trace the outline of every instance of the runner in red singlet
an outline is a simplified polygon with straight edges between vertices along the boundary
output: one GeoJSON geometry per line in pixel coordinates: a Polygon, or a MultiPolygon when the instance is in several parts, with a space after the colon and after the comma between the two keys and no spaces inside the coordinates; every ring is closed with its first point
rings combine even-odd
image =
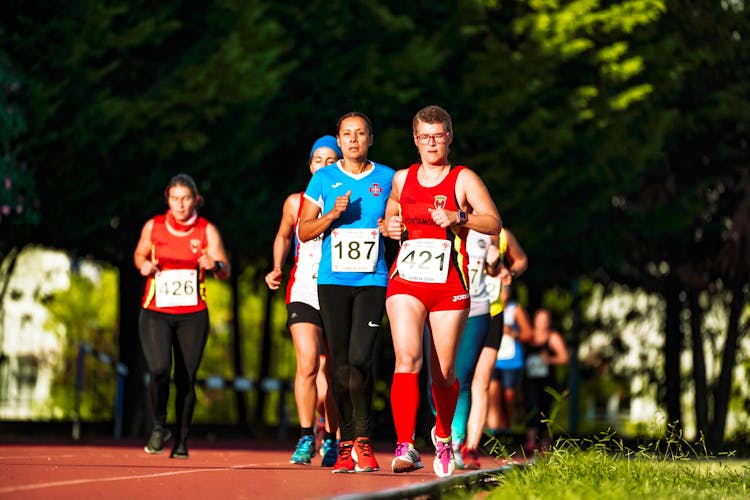
{"type": "Polygon", "coordinates": [[[201,360],[209,329],[209,318],[205,300],[205,272],[211,272],[219,279],[229,279],[230,266],[220,234],[214,225],[198,215],[197,208],[202,202],[194,180],[186,174],[179,174],[171,179],[165,190],[165,198],[169,208],[166,214],[155,216],[144,225],[134,253],[134,265],[147,280],[139,320],[139,334],[149,373],[148,389],[152,415],[152,434],[145,448],[146,453],[161,454],[165,442],[170,439],[171,433],[166,426],[167,407],[173,354],[175,359],[176,413],[176,433],[171,458],[188,458],[187,440],[195,404],[195,377],[201,360]]]}
{"type": "Polygon", "coordinates": [[[428,106],[417,113],[413,121],[414,142],[420,154],[421,163],[396,172],[384,220],[380,225],[381,232],[402,242],[388,285],[386,306],[390,322],[396,360],[391,392],[391,402],[398,443],[392,465],[393,472],[409,472],[422,467],[421,457],[413,445],[419,399],[418,376],[422,362],[423,335],[425,324],[430,327],[432,392],[436,408],[436,425],[431,435],[437,452],[432,466],[437,476],[448,476],[454,472],[455,464],[451,442],[451,425],[458,395],[458,384],[455,374],[455,361],[457,350],[469,309],[467,257],[464,242],[469,228],[487,234],[499,234],[501,221],[494,203],[481,179],[471,169],[451,165],[447,155],[454,135],[449,114],[439,106],[428,106]]]}

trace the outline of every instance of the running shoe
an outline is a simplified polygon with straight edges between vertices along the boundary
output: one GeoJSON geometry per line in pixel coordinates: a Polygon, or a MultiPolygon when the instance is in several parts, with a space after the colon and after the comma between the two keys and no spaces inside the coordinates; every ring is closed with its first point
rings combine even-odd
{"type": "Polygon", "coordinates": [[[452,445],[454,457],[457,469],[462,469],[466,468],[463,457],[461,451],[461,443],[454,441],[452,445]]]}
{"type": "Polygon", "coordinates": [[[148,442],[144,449],[148,454],[161,454],[164,450],[164,444],[172,438],[171,433],[169,430],[162,427],[155,427],[152,432],[148,442]]]}
{"type": "Polygon", "coordinates": [[[355,472],[356,464],[352,456],[353,442],[351,441],[344,441],[339,444],[338,456],[333,468],[333,473],[351,473],[355,472]]]}
{"type": "Polygon", "coordinates": [[[321,466],[326,467],[332,467],[336,463],[338,455],[338,443],[334,438],[323,439],[320,451],[322,458],[321,466]]]}
{"type": "Polygon", "coordinates": [[[458,464],[458,457],[461,456],[462,458],[461,462],[463,464],[462,468],[473,470],[479,470],[481,467],[478,456],[478,449],[471,449],[464,446],[459,450],[461,451],[454,455],[458,464]]]}
{"type": "Polygon", "coordinates": [[[356,472],[373,472],[379,470],[379,466],[373,454],[369,439],[365,437],[360,437],[355,440],[352,452],[352,457],[356,464],[356,472]]]}
{"type": "Polygon", "coordinates": [[[436,435],[436,430],[434,426],[431,431],[431,436],[436,452],[436,456],[433,463],[433,467],[435,474],[439,477],[444,477],[451,476],[455,470],[455,462],[452,445],[450,437],[444,438],[438,438],[436,435]]]}
{"type": "Polygon", "coordinates": [[[188,459],[188,452],[187,441],[184,439],[175,442],[174,446],[170,455],[170,458],[181,459],[188,459]]]}
{"type": "Polygon", "coordinates": [[[395,456],[392,462],[392,472],[397,473],[411,472],[424,467],[419,453],[411,443],[405,442],[397,443],[395,451],[395,456]]]}
{"type": "Polygon", "coordinates": [[[295,450],[290,461],[291,464],[309,465],[312,457],[315,453],[315,437],[312,435],[305,435],[299,439],[295,450]]]}
{"type": "Polygon", "coordinates": [[[316,440],[316,446],[318,447],[321,457],[324,456],[324,451],[323,446],[324,436],[326,432],[325,421],[324,415],[319,414],[314,425],[314,432],[316,440]]]}

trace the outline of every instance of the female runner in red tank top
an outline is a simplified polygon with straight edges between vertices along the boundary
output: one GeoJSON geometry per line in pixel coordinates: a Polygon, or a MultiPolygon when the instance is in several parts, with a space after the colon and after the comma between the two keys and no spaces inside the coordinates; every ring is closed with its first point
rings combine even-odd
{"type": "Polygon", "coordinates": [[[430,365],[432,378],[431,388],[436,408],[436,423],[432,436],[436,451],[433,467],[435,474],[441,477],[451,475],[455,468],[451,439],[451,425],[459,391],[455,370],[455,360],[461,334],[469,312],[468,259],[464,243],[469,228],[487,234],[498,234],[501,228],[501,220],[493,201],[481,179],[469,168],[451,165],[447,158],[453,137],[451,118],[445,110],[437,106],[428,106],[417,113],[413,121],[414,142],[420,154],[421,163],[396,172],[384,222],[380,225],[381,232],[402,242],[399,254],[393,266],[388,286],[386,306],[391,328],[396,360],[391,392],[391,402],[398,443],[392,465],[393,472],[410,472],[423,466],[418,451],[413,447],[419,398],[418,376],[422,363],[423,335],[425,324],[431,329],[430,365]]]}
{"type": "Polygon", "coordinates": [[[172,436],[166,425],[167,406],[173,353],[175,362],[176,410],[176,433],[171,458],[188,458],[187,440],[195,402],[195,377],[201,360],[209,329],[204,280],[206,271],[212,272],[218,279],[229,279],[230,267],[220,234],[215,226],[197,214],[197,207],[203,202],[194,180],[186,174],[178,174],[171,179],[165,190],[165,198],[169,208],[166,214],[155,216],[144,225],[134,253],[134,262],[141,275],[147,278],[139,320],[139,334],[149,373],[148,389],[152,416],[152,434],[145,448],[146,453],[162,453],[164,444],[172,436]]]}

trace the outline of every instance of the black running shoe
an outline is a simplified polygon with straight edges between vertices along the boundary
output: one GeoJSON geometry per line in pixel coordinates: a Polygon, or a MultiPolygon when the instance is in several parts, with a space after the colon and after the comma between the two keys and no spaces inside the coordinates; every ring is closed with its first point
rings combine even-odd
{"type": "Polygon", "coordinates": [[[172,451],[169,458],[184,459],[188,459],[188,448],[185,440],[181,440],[176,442],[172,451]]]}
{"type": "Polygon", "coordinates": [[[147,444],[144,448],[145,451],[150,454],[161,454],[164,450],[164,443],[168,441],[172,437],[171,433],[168,429],[160,428],[155,428],[152,432],[149,440],[147,444]]]}

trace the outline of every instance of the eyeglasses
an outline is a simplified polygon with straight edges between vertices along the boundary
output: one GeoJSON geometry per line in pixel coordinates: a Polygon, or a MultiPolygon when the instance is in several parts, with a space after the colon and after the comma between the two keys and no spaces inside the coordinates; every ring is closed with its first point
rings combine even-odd
{"type": "Polygon", "coordinates": [[[429,144],[432,139],[438,144],[446,143],[447,137],[451,134],[447,133],[437,133],[435,134],[420,134],[415,136],[418,142],[423,145],[429,144]]]}

